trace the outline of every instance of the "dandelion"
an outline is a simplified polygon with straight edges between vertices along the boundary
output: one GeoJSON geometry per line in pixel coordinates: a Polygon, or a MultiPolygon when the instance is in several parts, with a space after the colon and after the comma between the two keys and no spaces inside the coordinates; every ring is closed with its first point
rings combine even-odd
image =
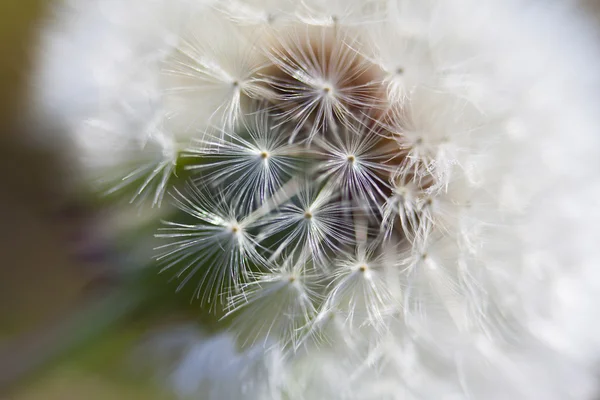
{"type": "MultiPolygon", "coordinates": [[[[519,0],[378,1],[180,0],[124,1],[95,0],[89,11],[78,5],[67,19],[78,28],[59,34],[42,61],[35,106],[64,129],[84,181],[97,176],[112,190],[165,209],[164,193],[170,193],[173,208],[155,235],[159,243],[149,259],[179,282],[178,290],[191,286],[196,300],[221,317],[194,346],[188,346],[169,381],[180,394],[218,399],[300,399],[465,398],[573,399],[593,398],[600,347],[600,329],[589,320],[598,303],[597,243],[600,232],[598,158],[599,55],[582,19],[569,9],[519,0]],[[77,90],[56,91],[66,70],[76,78],[77,90]]],[[[146,231],[138,230],[134,239],[147,239],[146,231]]]]}

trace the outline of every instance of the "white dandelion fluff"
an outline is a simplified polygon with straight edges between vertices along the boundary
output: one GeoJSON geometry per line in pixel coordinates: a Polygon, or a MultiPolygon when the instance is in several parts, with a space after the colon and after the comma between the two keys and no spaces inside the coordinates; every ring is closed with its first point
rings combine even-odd
{"type": "Polygon", "coordinates": [[[282,123],[290,123],[295,125],[292,141],[302,129],[308,130],[308,141],[312,140],[317,134],[335,125],[339,121],[346,123],[354,118],[354,111],[370,104],[376,104],[378,85],[376,72],[347,44],[356,41],[349,33],[339,33],[329,28],[319,28],[315,31],[305,27],[296,27],[281,37],[276,37],[267,54],[272,64],[272,71],[266,80],[274,91],[274,98],[281,104],[278,117],[282,123]]]}
{"type": "Polygon", "coordinates": [[[111,123],[106,120],[107,114],[85,119],[77,129],[78,135],[74,144],[79,152],[80,159],[85,165],[87,178],[92,180],[92,186],[103,190],[106,194],[126,192],[127,199],[138,204],[147,202],[154,206],[160,206],[169,182],[175,171],[180,145],[170,133],[164,122],[154,119],[144,123],[131,119],[111,123]],[[136,131],[137,135],[132,135],[131,130],[136,131]]]}
{"type": "Polygon", "coordinates": [[[280,126],[274,125],[271,115],[267,112],[260,110],[242,122],[242,126],[232,129],[221,128],[215,133],[207,133],[200,139],[193,141],[192,146],[183,157],[194,157],[199,161],[186,166],[187,170],[201,172],[196,179],[222,188],[226,197],[239,198],[245,209],[250,210],[262,204],[272,196],[302,168],[303,149],[297,145],[289,143],[290,132],[280,126]]]}
{"type": "Polygon", "coordinates": [[[268,272],[253,274],[252,278],[244,287],[240,294],[231,297],[231,303],[226,316],[239,313],[233,322],[237,329],[241,341],[244,346],[254,344],[261,340],[266,347],[271,341],[286,348],[288,346],[296,347],[299,339],[299,331],[309,322],[316,312],[315,306],[318,296],[317,288],[318,282],[315,275],[310,273],[310,266],[302,255],[298,257],[292,255],[284,257],[281,266],[268,272]]]}
{"type": "Polygon", "coordinates": [[[342,194],[343,199],[363,205],[379,207],[388,196],[389,188],[389,178],[394,168],[389,162],[399,157],[399,149],[393,142],[379,135],[375,127],[367,127],[357,123],[331,132],[329,137],[315,140],[316,156],[320,161],[318,167],[319,179],[326,181],[342,194]]]}
{"type": "Polygon", "coordinates": [[[374,23],[379,22],[384,19],[384,12],[386,7],[385,2],[377,0],[368,0],[361,2],[349,2],[341,0],[333,0],[325,3],[313,0],[302,0],[299,3],[296,13],[299,20],[307,25],[324,26],[336,28],[340,26],[357,26],[368,23],[374,23]]]}
{"type": "Polygon", "coordinates": [[[276,25],[292,22],[294,18],[294,12],[298,5],[292,0],[245,0],[241,1],[235,0],[224,0],[215,4],[216,8],[228,18],[243,27],[251,27],[255,29],[263,29],[267,30],[276,25]]]}
{"type": "Polygon", "coordinates": [[[209,122],[223,123],[227,127],[235,126],[243,112],[244,100],[266,95],[267,91],[258,78],[258,74],[266,64],[266,60],[261,60],[261,54],[255,48],[252,38],[245,35],[236,26],[217,14],[203,9],[195,18],[191,18],[189,22],[182,30],[181,36],[170,55],[165,59],[163,67],[163,89],[165,93],[166,109],[178,120],[180,129],[186,131],[205,128],[209,122]]]}
{"type": "Polygon", "coordinates": [[[395,276],[389,276],[385,270],[395,265],[387,265],[386,254],[374,255],[374,250],[365,248],[359,245],[357,249],[357,253],[340,259],[332,274],[332,279],[324,306],[325,310],[333,309],[343,313],[345,317],[344,324],[347,330],[351,330],[367,326],[385,330],[387,326],[386,319],[399,310],[400,306],[397,301],[400,297],[400,293],[393,293],[395,284],[391,281],[395,276]]]}
{"type": "Polygon", "coordinates": [[[427,195],[426,189],[430,183],[421,179],[415,179],[414,175],[401,172],[395,170],[390,179],[391,193],[386,200],[382,208],[382,221],[381,228],[384,232],[385,237],[391,237],[399,223],[403,234],[409,239],[413,240],[416,233],[424,233],[421,223],[427,221],[427,216],[422,214],[423,197],[427,195]]]}
{"type": "Polygon", "coordinates": [[[431,44],[425,32],[414,31],[403,21],[388,20],[384,26],[380,24],[365,31],[367,36],[368,44],[361,53],[375,65],[381,69],[384,75],[383,82],[389,102],[393,104],[401,104],[410,97],[413,92],[419,88],[436,85],[443,75],[444,70],[443,66],[436,65],[435,60],[431,59],[432,55],[430,49],[431,44]]]}
{"type": "Polygon", "coordinates": [[[157,265],[174,273],[181,285],[195,288],[194,296],[222,316],[214,334],[189,347],[169,382],[180,395],[212,399],[256,398],[407,399],[589,399],[598,391],[597,367],[600,356],[600,326],[592,320],[600,297],[597,239],[600,235],[599,158],[600,55],[586,18],[566,3],[519,0],[377,1],[181,0],[125,1],[93,0],[88,7],[72,4],[66,7],[64,31],[53,25],[38,63],[34,96],[35,114],[65,128],[76,167],[121,189],[133,184],[131,196],[161,206],[167,190],[177,211],[160,227],[157,265]]]}
{"type": "Polygon", "coordinates": [[[164,265],[161,270],[178,269],[175,276],[181,279],[179,289],[191,281],[196,285],[195,295],[204,303],[210,303],[214,309],[216,300],[226,299],[239,288],[252,266],[260,268],[262,262],[253,238],[248,231],[248,223],[238,209],[221,197],[214,198],[205,188],[198,188],[188,184],[188,190],[183,193],[174,188],[175,205],[191,219],[190,223],[166,222],[164,227],[159,229],[157,237],[170,240],[170,242],[156,248],[162,253],[158,258],[164,265]]]}
{"type": "Polygon", "coordinates": [[[318,268],[329,268],[329,264],[332,253],[343,251],[353,244],[354,238],[352,232],[353,226],[347,215],[352,212],[351,207],[340,204],[337,195],[331,186],[323,186],[313,183],[305,182],[303,187],[287,202],[276,208],[274,212],[257,221],[262,228],[257,238],[260,242],[268,240],[274,241],[271,259],[277,259],[283,252],[303,252],[308,253],[318,268]]]}

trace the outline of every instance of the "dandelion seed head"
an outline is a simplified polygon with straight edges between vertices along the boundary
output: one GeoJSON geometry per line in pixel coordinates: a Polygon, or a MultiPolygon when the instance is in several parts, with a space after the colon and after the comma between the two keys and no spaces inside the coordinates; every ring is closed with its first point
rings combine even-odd
{"type": "Polygon", "coordinates": [[[535,399],[591,398],[589,389],[600,352],[600,329],[589,321],[598,301],[597,245],[600,223],[598,188],[598,55],[569,6],[544,5],[518,0],[379,1],[339,0],[175,0],[127,1],[91,0],[90,12],[74,2],[68,26],[80,35],[53,35],[39,98],[45,115],[55,116],[71,140],[83,177],[99,177],[114,193],[122,191],[135,201],[163,207],[168,192],[173,210],[157,230],[155,256],[162,275],[176,281],[178,292],[193,291],[192,298],[222,318],[216,328],[229,331],[187,351],[186,366],[175,369],[180,393],[202,392],[209,398],[333,398],[482,398],[487,397],[535,399]],[[204,371],[196,386],[185,383],[200,363],[204,371]],[[214,342],[231,362],[215,361],[214,342]],[[216,364],[218,373],[204,370],[216,364]]]}

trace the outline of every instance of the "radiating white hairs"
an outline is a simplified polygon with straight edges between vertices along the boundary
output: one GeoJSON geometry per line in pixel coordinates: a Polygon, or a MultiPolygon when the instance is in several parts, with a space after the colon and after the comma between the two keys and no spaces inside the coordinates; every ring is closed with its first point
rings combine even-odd
{"type": "Polygon", "coordinates": [[[600,353],[600,325],[593,320],[600,294],[598,239],[600,235],[600,77],[600,56],[586,19],[566,3],[518,0],[350,0],[346,1],[226,0],[128,1],[90,0],[86,5],[69,3],[61,8],[42,43],[33,95],[36,114],[63,126],[71,154],[84,181],[99,180],[136,202],[162,206],[167,191],[178,212],[166,218],[156,236],[161,242],[154,255],[166,281],[172,276],[221,317],[222,333],[195,339],[168,381],[180,395],[211,399],[440,399],[591,399],[596,389],[595,369],[600,353]]]}

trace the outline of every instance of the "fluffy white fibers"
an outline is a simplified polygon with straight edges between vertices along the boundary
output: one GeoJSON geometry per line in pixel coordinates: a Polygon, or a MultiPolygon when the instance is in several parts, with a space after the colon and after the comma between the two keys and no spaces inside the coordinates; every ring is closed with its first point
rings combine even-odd
{"type": "Polygon", "coordinates": [[[596,364],[600,355],[600,323],[596,318],[600,297],[600,88],[598,44],[587,19],[569,2],[528,0],[331,0],[327,1],[245,0],[92,0],[61,5],[42,37],[32,103],[37,116],[60,126],[64,137],[48,139],[63,144],[83,181],[108,183],[111,191],[129,190],[134,201],[160,206],[167,191],[185,218],[167,222],[156,237],[167,242],[158,248],[157,264],[196,288],[196,297],[224,315],[223,332],[213,336],[185,335],[183,355],[167,381],[180,396],[203,399],[592,399],[598,388],[596,364]],[[184,186],[173,182],[178,168],[192,176],[184,186]]]}

